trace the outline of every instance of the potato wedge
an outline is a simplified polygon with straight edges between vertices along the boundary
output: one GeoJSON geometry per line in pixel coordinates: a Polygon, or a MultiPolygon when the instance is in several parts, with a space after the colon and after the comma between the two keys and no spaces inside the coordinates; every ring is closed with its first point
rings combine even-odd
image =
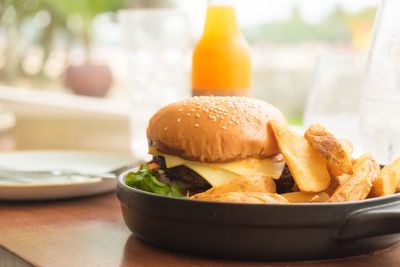
{"type": "Polygon", "coordinates": [[[210,195],[218,195],[230,192],[253,192],[276,193],[276,185],[272,178],[265,176],[254,176],[250,177],[238,176],[238,177],[227,183],[217,186],[215,186],[210,189],[206,191],[192,196],[192,198],[197,199],[204,198],[210,195]]]}
{"type": "Polygon", "coordinates": [[[351,158],[353,151],[353,145],[349,140],[345,139],[340,139],[339,141],[342,146],[344,150],[347,154],[349,158],[351,158]]]}
{"type": "Polygon", "coordinates": [[[400,181],[400,158],[396,159],[396,160],[382,168],[378,176],[373,183],[373,186],[370,195],[374,197],[389,195],[395,193],[400,181]]]}
{"type": "Polygon", "coordinates": [[[309,200],[309,202],[315,202],[313,203],[320,202],[325,202],[331,197],[325,192],[321,192],[317,194],[314,197],[309,200]]]}
{"type": "Polygon", "coordinates": [[[345,182],[351,175],[345,174],[344,174],[340,176],[335,176],[331,177],[331,182],[327,190],[326,191],[328,195],[332,195],[337,188],[339,186],[345,182]]]}
{"type": "Polygon", "coordinates": [[[347,141],[343,142],[344,145],[329,132],[325,128],[320,125],[316,124],[309,127],[304,135],[310,145],[324,157],[328,162],[328,166],[331,176],[339,176],[343,174],[352,174],[352,168],[351,157],[346,150],[352,151],[352,147],[350,143],[347,143],[347,141]]]}
{"type": "Polygon", "coordinates": [[[272,127],[273,132],[281,153],[282,154],[295,181],[300,190],[304,192],[320,192],[326,190],[330,183],[330,176],[327,169],[327,161],[315,150],[311,146],[304,137],[301,136],[286,126],[280,124],[275,121],[270,121],[269,125],[272,127]]]}
{"type": "Polygon", "coordinates": [[[380,170],[379,166],[369,153],[364,154],[358,159],[353,167],[353,173],[344,183],[339,186],[328,200],[327,202],[339,202],[361,200],[366,198],[371,190],[373,182],[378,175],[380,170]]]}
{"type": "Polygon", "coordinates": [[[322,192],[318,193],[300,192],[292,192],[288,193],[282,194],[283,197],[287,199],[290,203],[297,203],[316,202],[325,202],[329,197],[328,193],[322,192]]]}
{"type": "Polygon", "coordinates": [[[261,203],[270,204],[284,204],[289,203],[285,198],[278,194],[274,193],[250,192],[229,192],[221,194],[213,194],[204,196],[200,198],[195,199],[201,200],[212,201],[225,202],[248,203],[258,203],[263,204],[261,203]]]}

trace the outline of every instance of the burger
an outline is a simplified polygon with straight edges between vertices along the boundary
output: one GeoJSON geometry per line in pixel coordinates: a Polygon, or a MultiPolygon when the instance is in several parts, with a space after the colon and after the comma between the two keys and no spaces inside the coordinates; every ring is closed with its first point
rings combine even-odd
{"type": "Polygon", "coordinates": [[[152,156],[153,160],[141,168],[142,173],[139,180],[137,173],[127,177],[127,182],[136,183],[136,187],[149,191],[157,191],[157,185],[150,186],[144,182],[144,175],[152,176],[155,183],[162,189],[159,193],[169,195],[174,192],[178,192],[183,195],[191,195],[205,191],[212,187],[226,183],[239,176],[264,175],[276,179],[280,178],[281,186],[290,186],[291,181],[285,181],[284,173],[285,164],[280,154],[274,135],[268,125],[268,121],[273,120],[286,124],[285,118],[279,110],[267,102],[245,97],[225,97],[201,96],[187,99],[167,105],[154,114],[148,123],[147,133],[149,152],[152,156]]]}

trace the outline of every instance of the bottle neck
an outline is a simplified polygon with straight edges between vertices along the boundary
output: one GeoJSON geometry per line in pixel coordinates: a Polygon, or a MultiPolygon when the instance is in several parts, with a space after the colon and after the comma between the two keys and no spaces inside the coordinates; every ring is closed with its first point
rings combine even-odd
{"type": "Polygon", "coordinates": [[[237,20],[236,15],[235,9],[232,1],[224,0],[210,0],[208,5],[205,25],[203,35],[203,37],[220,38],[228,37],[232,37],[240,35],[240,31],[237,20]]]}

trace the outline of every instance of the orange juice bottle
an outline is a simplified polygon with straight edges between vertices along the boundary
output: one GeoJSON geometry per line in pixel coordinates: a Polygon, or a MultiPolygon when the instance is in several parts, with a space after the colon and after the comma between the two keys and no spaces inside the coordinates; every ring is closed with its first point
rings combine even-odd
{"type": "Polygon", "coordinates": [[[238,25],[234,6],[226,1],[209,1],[203,35],[195,47],[192,62],[192,95],[248,95],[251,87],[251,56],[249,46],[241,33],[238,25]]]}

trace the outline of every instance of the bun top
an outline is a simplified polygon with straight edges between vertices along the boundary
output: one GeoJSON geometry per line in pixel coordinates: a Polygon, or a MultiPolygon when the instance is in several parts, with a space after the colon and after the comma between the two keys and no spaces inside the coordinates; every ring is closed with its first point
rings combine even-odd
{"type": "Polygon", "coordinates": [[[167,105],[154,114],[149,123],[147,130],[147,136],[150,150],[155,150],[161,153],[177,156],[192,161],[214,163],[230,162],[247,158],[268,158],[278,153],[278,148],[271,129],[266,123],[270,120],[275,120],[282,123],[286,123],[285,118],[279,110],[267,102],[245,97],[202,97],[194,97],[167,105]]]}

